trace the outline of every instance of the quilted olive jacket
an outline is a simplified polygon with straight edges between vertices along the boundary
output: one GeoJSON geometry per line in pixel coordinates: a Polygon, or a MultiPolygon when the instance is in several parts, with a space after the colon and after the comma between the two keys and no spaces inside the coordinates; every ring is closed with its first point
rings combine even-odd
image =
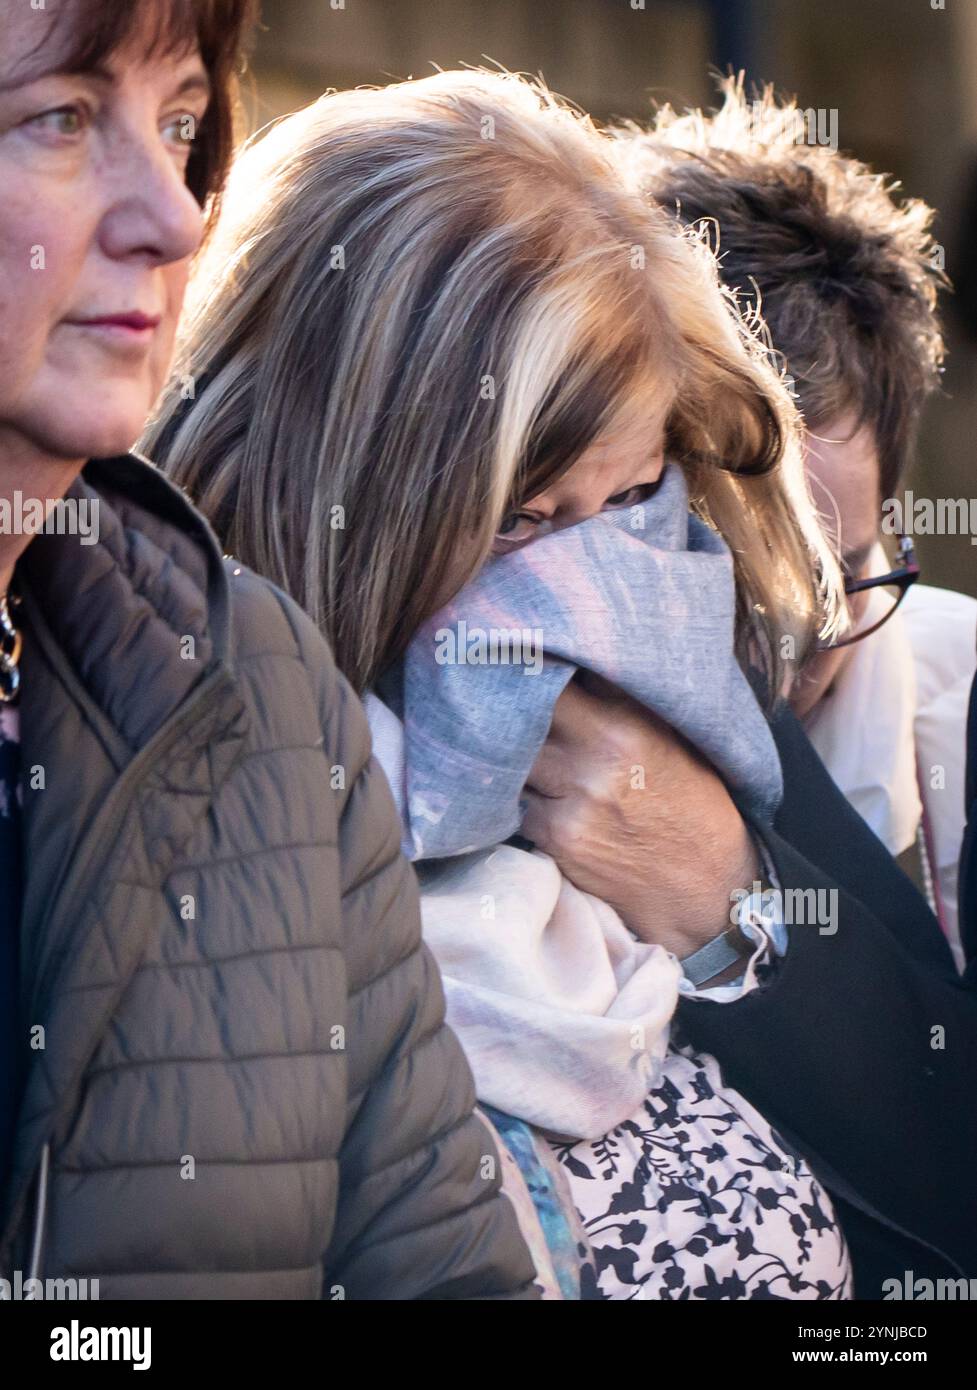
{"type": "Polygon", "coordinates": [[[99,542],[85,546],[78,536],[38,535],[17,567],[25,631],[21,723],[26,883],[21,926],[21,998],[27,1074],[0,1224],[0,1276],[98,1278],[100,1298],[533,1298],[533,1267],[499,1183],[493,1140],[475,1115],[471,1072],[443,1018],[441,979],[421,939],[414,878],[398,852],[398,825],[360,707],[310,622],[279,591],[228,559],[182,493],[143,460],[131,457],[90,463],[68,496],[98,503],[99,542]]]}

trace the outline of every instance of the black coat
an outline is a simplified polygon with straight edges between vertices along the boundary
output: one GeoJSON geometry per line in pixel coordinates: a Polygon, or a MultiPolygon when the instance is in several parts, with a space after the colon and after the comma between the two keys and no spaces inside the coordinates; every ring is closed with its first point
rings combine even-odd
{"type": "Polygon", "coordinates": [[[977,1113],[971,1081],[977,1053],[977,991],[960,980],[943,934],[924,900],[835,785],[792,714],[784,712],[773,722],[786,786],[784,802],[766,842],[783,889],[838,889],[838,925],[835,934],[821,934],[817,925],[791,925],[787,954],[766,986],[729,1005],[684,999],[679,1005],[679,1021],[690,1042],[718,1057],[726,1078],[802,1153],[832,1198],[852,1254],[856,1298],[880,1299],[885,1279],[903,1280],[905,1270],[926,1278],[977,1277],[977,1113]]]}
{"type": "Polygon", "coordinates": [[[960,929],[968,968],[968,978],[977,984],[977,924],[977,676],[971,690],[967,738],[967,773],[965,794],[967,818],[960,865],[959,886],[960,929]]]}

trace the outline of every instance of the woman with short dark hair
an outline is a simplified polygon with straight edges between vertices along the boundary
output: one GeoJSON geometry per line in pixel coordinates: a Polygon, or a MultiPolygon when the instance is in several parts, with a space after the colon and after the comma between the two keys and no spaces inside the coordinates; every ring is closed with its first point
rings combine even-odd
{"type": "Polygon", "coordinates": [[[0,948],[4,1035],[0,1049],[0,1272],[97,1280],[101,1298],[533,1297],[533,1267],[499,1187],[496,1156],[484,1125],[472,1114],[473,1083],[456,1039],[445,1026],[438,973],[421,942],[414,880],[398,852],[397,822],[359,704],[312,625],[278,590],[228,559],[183,494],[130,449],[167,371],[190,261],[204,233],[204,205],[218,193],[231,144],[234,75],[251,21],[251,0],[179,0],[107,6],[80,0],[52,13],[0,0],[0,626],[0,865],[23,865],[23,884],[5,878],[0,948]]]}

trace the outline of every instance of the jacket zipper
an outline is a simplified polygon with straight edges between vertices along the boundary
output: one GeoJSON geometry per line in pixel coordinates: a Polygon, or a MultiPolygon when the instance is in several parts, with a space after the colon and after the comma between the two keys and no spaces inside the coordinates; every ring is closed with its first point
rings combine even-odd
{"type": "Polygon", "coordinates": [[[28,1276],[29,1280],[40,1278],[43,1250],[47,1204],[47,1193],[50,1157],[50,1143],[46,1142],[42,1151],[38,1170],[37,1191],[34,1226],[31,1244],[31,1252],[28,1276]]]}
{"type": "MultiPolygon", "coordinates": [[[[136,756],[118,779],[88,835],[89,848],[76,858],[63,882],[56,901],[48,908],[37,938],[43,940],[65,901],[86,901],[88,888],[114,849],[116,833],[128,813],[134,794],[144,778],[200,714],[200,707],[211,699],[215,687],[229,680],[228,668],[220,666],[205,678],[186,703],[136,756]]],[[[49,1119],[45,1133],[36,1144],[28,1167],[34,1174],[44,1165],[45,1149],[49,1152],[54,1133],[65,1109],[74,1095],[78,1079],[88,1064],[87,1056],[80,1065],[80,1070],[66,1088],[62,1105],[49,1119]]],[[[12,1237],[18,1227],[32,1184],[29,1177],[14,1207],[10,1212],[3,1235],[12,1237]]],[[[33,1232],[37,1240],[45,1216],[46,1192],[39,1192],[33,1232]]],[[[126,985],[124,980],[106,1007],[103,1023],[110,1018],[126,985]]],[[[61,969],[55,971],[47,996],[56,988],[61,969]]],[[[37,996],[30,1001],[30,1009],[40,1008],[41,1000],[37,996]]],[[[100,1038],[105,1029],[102,1025],[96,1035],[100,1038]]],[[[39,1259],[42,1245],[38,1242],[37,1250],[39,1259]]],[[[45,1189],[48,1175],[45,1171],[45,1189]]]]}

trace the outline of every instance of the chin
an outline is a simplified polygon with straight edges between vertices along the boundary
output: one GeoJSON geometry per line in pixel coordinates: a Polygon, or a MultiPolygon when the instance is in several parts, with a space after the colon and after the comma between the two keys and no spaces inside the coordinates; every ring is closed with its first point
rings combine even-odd
{"type": "Polygon", "coordinates": [[[73,430],[70,441],[70,455],[82,460],[109,458],[126,454],[132,450],[141,432],[143,421],[140,417],[139,425],[128,421],[101,422],[88,430],[73,430]]]}
{"type": "Polygon", "coordinates": [[[86,447],[79,456],[88,459],[110,458],[129,453],[135,446],[146,420],[142,417],[138,426],[127,424],[95,430],[86,438],[86,447]]]}
{"type": "Polygon", "coordinates": [[[108,458],[127,453],[131,450],[142,432],[151,404],[148,393],[141,391],[124,401],[103,396],[101,408],[93,408],[92,400],[66,402],[57,413],[37,422],[31,432],[35,445],[45,452],[67,459],[87,460],[93,458],[108,458]]]}

